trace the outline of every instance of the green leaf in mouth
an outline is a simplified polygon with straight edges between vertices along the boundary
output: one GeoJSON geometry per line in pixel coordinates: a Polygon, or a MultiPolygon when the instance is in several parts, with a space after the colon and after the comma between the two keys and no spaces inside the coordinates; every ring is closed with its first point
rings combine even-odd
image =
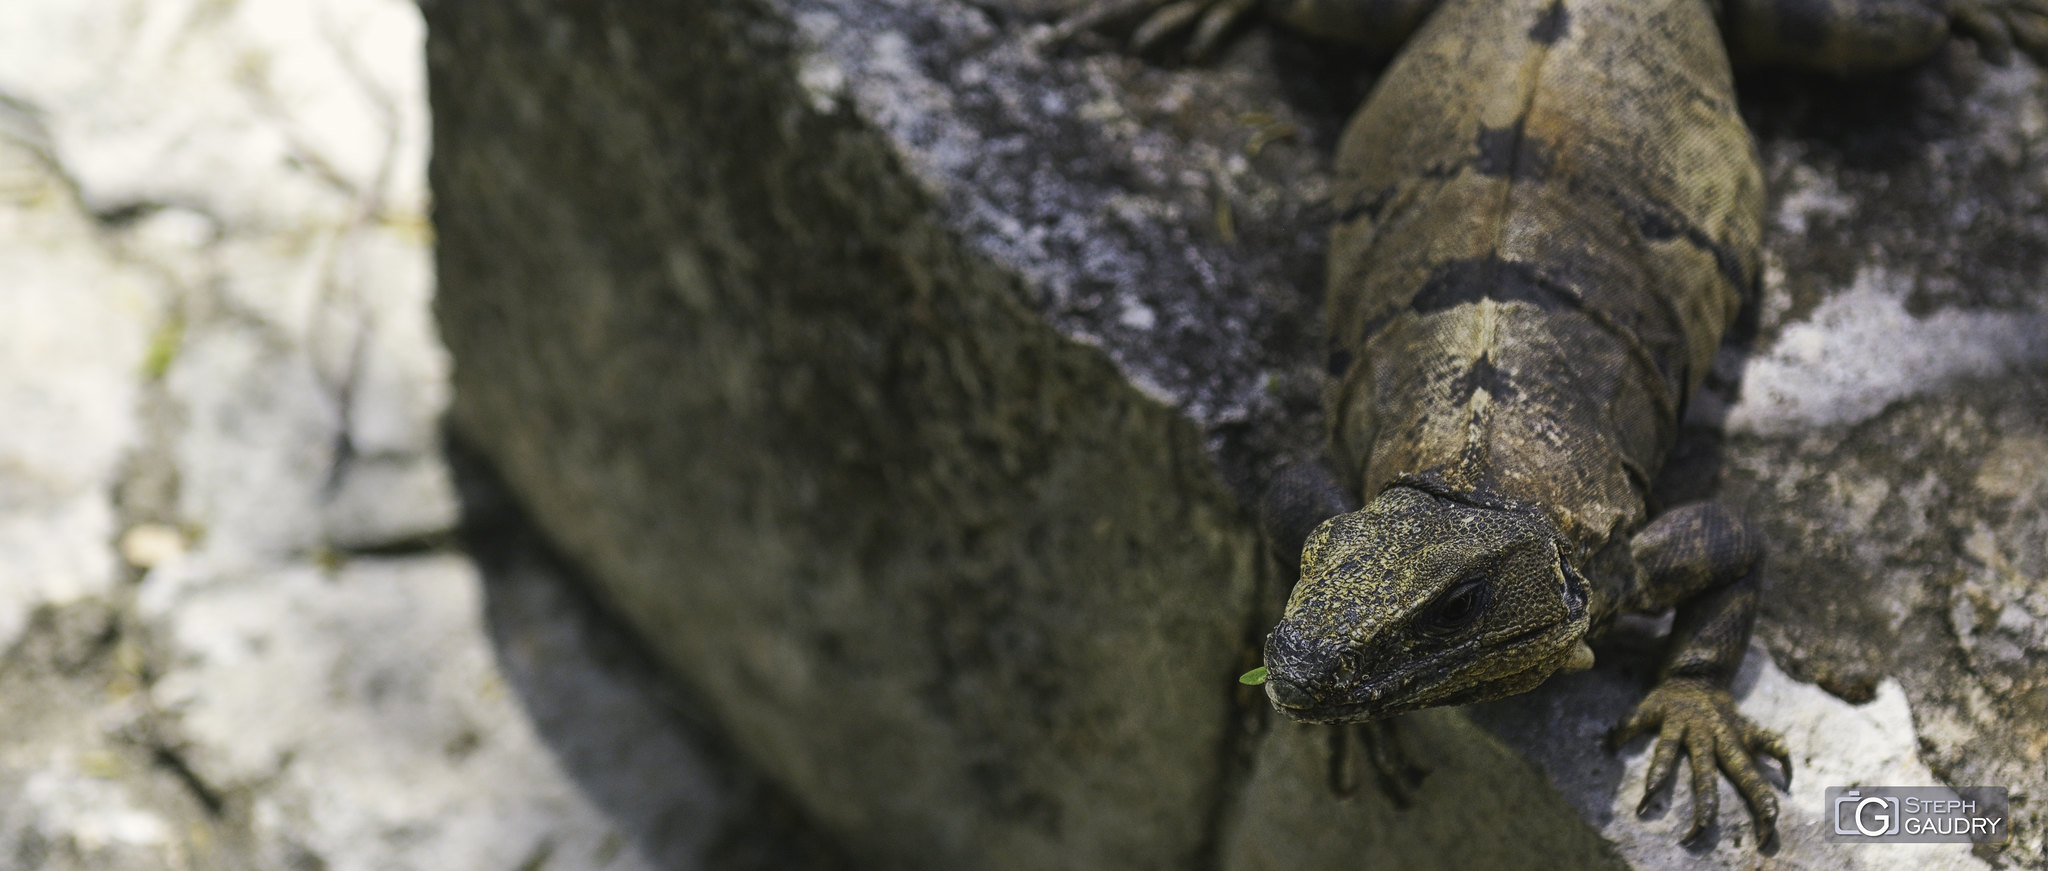
{"type": "Polygon", "coordinates": [[[1263,684],[1266,680],[1267,667],[1261,666],[1249,671],[1238,678],[1239,682],[1244,685],[1255,686],[1263,684]]]}

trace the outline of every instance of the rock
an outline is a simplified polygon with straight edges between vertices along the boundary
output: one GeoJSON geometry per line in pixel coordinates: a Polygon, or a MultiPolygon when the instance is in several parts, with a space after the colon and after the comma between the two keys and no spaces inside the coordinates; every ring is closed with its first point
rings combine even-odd
{"type": "MultiPolygon", "coordinates": [[[[447,556],[354,560],[331,575],[309,566],[280,567],[256,578],[202,559],[188,560],[171,576],[153,578],[140,614],[162,624],[183,662],[153,687],[153,701],[177,715],[180,763],[220,798],[229,819],[247,819],[255,867],[291,867],[301,854],[334,868],[428,867],[436,856],[458,867],[517,867],[546,855],[569,865],[602,866],[593,857],[618,856],[620,868],[657,868],[668,864],[625,843],[618,825],[576,791],[519,708],[523,703],[501,672],[483,625],[482,583],[468,558],[447,556]]],[[[660,765],[701,792],[703,762],[671,745],[649,741],[634,747],[642,765],[660,765]]],[[[640,705],[613,702],[589,707],[616,729],[658,714],[640,705]]],[[[665,808],[707,826],[717,818],[697,800],[665,808]]],[[[592,697],[621,689],[592,680],[592,697]]],[[[646,803],[661,808],[666,791],[654,790],[646,803]]]]}
{"type": "Polygon", "coordinates": [[[138,433],[129,415],[157,302],[158,286],[144,270],[105,259],[91,222],[78,213],[75,198],[48,169],[50,141],[37,113],[0,95],[0,276],[0,402],[6,417],[0,427],[0,564],[7,567],[0,581],[0,651],[14,645],[37,607],[108,594],[116,578],[114,556],[104,545],[117,534],[110,490],[123,456],[138,433]]]}
{"type": "MultiPolygon", "coordinates": [[[[1754,107],[1779,223],[1769,240],[1771,272],[1759,310],[1755,358],[1731,412],[1720,478],[1723,494],[1763,521],[1776,546],[1759,634],[1784,671],[1855,702],[1882,703],[1887,681],[1895,681],[1911,709],[1921,761],[1941,783],[2009,787],[2016,795],[2048,792],[2048,639],[2039,632],[2048,506],[2028,459],[2048,435],[2048,357],[2039,338],[2048,321],[2048,80],[2038,66],[1987,67],[1961,46],[1931,65],[1843,93],[1819,82],[1779,91],[1754,107]],[[1817,364],[1794,362],[1823,347],[1840,379],[1832,385],[1806,376],[1817,364]],[[1846,212],[1811,208],[1816,188],[1854,205],[1846,212]]],[[[2048,813],[2037,802],[2014,802],[2014,843],[1993,858],[2024,868],[2048,863],[2048,813]]],[[[1862,783],[1876,783],[1875,768],[1846,755],[1836,769],[1862,783]]]]}
{"type": "Polygon", "coordinates": [[[429,10],[436,123],[436,216],[444,284],[436,309],[457,364],[455,418],[569,556],[601,578],[609,597],[753,757],[863,860],[934,867],[1183,867],[1196,860],[1221,801],[1235,685],[1260,569],[1258,542],[1208,464],[1198,429],[1128,383],[1101,351],[1052,331],[1026,304],[1030,286],[949,234],[885,141],[848,110],[815,111],[785,47],[786,26],[741,3],[648,7],[562,5],[548,9],[429,10]],[[544,168],[524,161],[564,147],[544,168]]]}
{"type": "MultiPolygon", "coordinates": [[[[1210,68],[1169,68],[1126,56],[1105,40],[1053,41],[1057,3],[728,0],[671,7],[537,1],[482,10],[427,3],[442,333],[455,357],[454,425],[497,466],[525,507],[769,776],[860,860],[886,867],[1084,868],[1466,866],[1515,855],[1532,864],[1747,867],[1755,839],[1730,787],[1712,848],[1678,847],[1688,798],[1637,821],[1646,746],[1609,758],[1597,740],[1640,693],[1656,657],[1648,634],[1606,642],[1595,671],[1493,706],[1414,717],[1396,729],[1427,771],[1406,812],[1370,778],[1353,799],[1329,794],[1330,744],[1270,717],[1256,694],[1234,689],[1286,589],[1243,508],[1273,467],[1320,450],[1317,304],[1329,148],[1372,68],[1256,28],[1210,68]]],[[[1988,69],[1961,45],[1930,66],[1860,85],[1767,76],[1749,110],[1774,187],[1764,297],[1701,400],[1662,491],[1667,503],[1720,492],[1775,533],[1774,587],[1742,694],[1751,714],[1796,742],[1798,775],[1778,865],[1813,868],[1983,864],[1963,847],[1865,854],[1818,838],[1820,788],[1889,777],[2042,789],[2032,728],[2000,728],[2033,712],[2041,665],[2028,543],[2039,541],[2041,489],[2021,469],[2040,427],[2043,224],[2043,79],[2036,68],[1988,69]]],[[[2006,858],[2038,862],[2043,846],[2022,836],[2006,858]]]]}
{"type": "Polygon", "coordinates": [[[1623,867],[1619,856],[1550,787],[1542,770],[1512,757],[1513,752],[1455,710],[1435,709],[1398,720],[1389,734],[1362,739],[1352,730],[1279,723],[1257,747],[1258,758],[1226,828],[1220,867],[1258,871],[1300,868],[1355,868],[1362,860],[1402,868],[1470,867],[1489,868],[1544,867],[1593,868],[1623,867]],[[1422,779],[1411,800],[1395,797],[1371,762],[1372,740],[1395,742],[1422,779]],[[1332,778],[1352,780],[1342,798],[1333,795],[1332,778]]]}
{"type": "Polygon", "coordinates": [[[486,566],[456,543],[457,502],[438,428],[448,373],[430,319],[431,255],[425,212],[425,103],[420,18],[403,0],[339,0],[221,5],[200,0],[32,0],[0,4],[0,459],[0,827],[0,867],[70,870],[248,869],[687,868],[778,852],[760,845],[769,789],[727,770],[713,746],[591,644],[620,634],[571,605],[560,565],[538,558],[523,526],[499,534],[486,566]]]}
{"type": "Polygon", "coordinates": [[[188,550],[190,543],[181,531],[161,523],[140,523],[123,532],[116,548],[125,560],[135,568],[146,570],[180,557],[188,550]]]}

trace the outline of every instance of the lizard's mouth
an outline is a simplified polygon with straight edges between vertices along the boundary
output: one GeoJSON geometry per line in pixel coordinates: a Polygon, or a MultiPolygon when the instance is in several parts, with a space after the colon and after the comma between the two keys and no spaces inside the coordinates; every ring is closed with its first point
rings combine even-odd
{"type": "Polygon", "coordinates": [[[1533,630],[1502,643],[1483,645],[1464,646],[1416,661],[1394,671],[1375,675],[1348,688],[1319,693],[1285,676],[1269,676],[1266,685],[1268,697],[1282,714],[1298,722],[1328,725],[1344,725],[1370,722],[1429,707],[1458,705],[1494,699],[1535,688],[1559,668],[1559,658],[1547,652],[1557,647],[1554,636],[1570,634],[1553,626],[1533,630]],[[1459,678],[1468,678],[1489,658],[1494,668],[1520,658],[1527,662],[1522,668],[1470,682],[1459,678]]]}
{"type": "MultiPolygon", "coordinates": [[[[1371,722],[1411,710],[1406,707],[1387,709],[1372,703],[1344,703],[1303,707],[1294,707],[1276,701],[1275,708],[1290,719],[1304,723],[1327,725],[1344,725],[1371,722]]],[[[1268,680],[1268,688],[1276,687],[1279,682],[1268,680]]],[[[1269,689],[1269,698],[1274,690],[1269,689]]]]}

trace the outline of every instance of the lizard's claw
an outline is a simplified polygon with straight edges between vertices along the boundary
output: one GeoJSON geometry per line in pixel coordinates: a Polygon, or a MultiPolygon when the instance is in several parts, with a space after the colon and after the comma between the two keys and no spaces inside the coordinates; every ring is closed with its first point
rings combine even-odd
{"type": "Polygon", "coordinates": [[[1788,751],[1781,737],[1752,723],[1737,712],[1729,692],[1701,678],[1673,677],[1662,682],[1645,697],[1632,714],[1608,737],[1611,749],[1655,728],[1659,733],[1638,815],[1647,811],[1651,799],[1674,780],[1680,751],[1690,759],[1694,821],[1681,841],[1692,842],[1709,828],[1719,812],[1716,767],[1731,780],[1750,807],[1760,848],[1773,842],[1779,802],[1754,760],[1760,754],[1779,761],[1788,787],[1791,771],[1788,751]]]}
{"type": "Polygon", "coordinates": [[[2017,49],[2043,64],[2048,64],[2048,0],[1960,0],[1952,12],[1955,29],[1977,42],[1987,59],[2002,66],[2009,61],[2012,51],[2017,49]]]}
{"type": "Polygon", "coordinates": [[[1163,47],[1172,39],[1192,29],[1182,49],[1184,58],[1197,61],[1206,59],[1222,44],[1235,25],[1255,10],[1260,0],[1103,0],[1095,5],[1062,21],[1055,33],[1057,39],[1067,39],[1084,30],[1096,29],[1116,21],[1144,17],[1130,38],[1130,48],[1134,53],[1147,54],[1163,47]]]}

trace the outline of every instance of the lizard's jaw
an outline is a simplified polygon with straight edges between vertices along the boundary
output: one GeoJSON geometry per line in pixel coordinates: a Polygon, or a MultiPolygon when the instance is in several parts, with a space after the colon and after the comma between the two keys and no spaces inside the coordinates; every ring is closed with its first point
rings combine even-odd
{"type": "Polygon", "coordinates": [[[1270,671],[1265,686],[1269,699],[1280,712],[1298,722],[1338,725],[1376,721],[1423,708],[1466,704],[1504,697],[1533,689],[1570,663],[1580,644],[1580,634],[1568,630],[1527,636],[1508,650],[1459,650],[1422,658],[1369,676],[1347,686],[1316,679],[1316,671],[1292,676],[1289,668],[1270,671]],[[1518,669],[1508,663],[1523,662],[1518,669]]]}
{"type": "Polygon", "coordinates": [[[1282,714],[1298,722],[1327,725],[1346,725],[1377,721],[1424,708],[1468,704],[1521,693],[1540,685],[1553,673],[1554,669],[1538,668],[1483,683],[1457,688],[1445,687],[1434,693],[1426,691],[1401,698],[1372,697],[1363,700],[1319,703],[1297,686],[1283,679],[1269,679],[1266,684],[1269,699],[1282,714]]]}

